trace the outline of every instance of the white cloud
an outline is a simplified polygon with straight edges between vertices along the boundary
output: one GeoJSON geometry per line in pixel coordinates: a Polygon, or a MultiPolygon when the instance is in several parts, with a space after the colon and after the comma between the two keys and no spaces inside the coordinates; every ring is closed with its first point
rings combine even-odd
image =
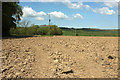
{"type": "MultiPolygon", "coordinates": [[[[47,13],[44,12],[43,11],[37,12],[31,8],[29,7],[24,7],[23,10],[23,14],[22,18],[26,18],[24,17],[28,18],[28,17],[38,20],[44,20],[45,18],[46,15],[47,17],[47,13]]],[[[60,12],[55,11],[53,12],[48,13],[49,14],[53,17],[55,18],[62,19],[67,19],[69,17],[63,13],[59,11],[60,12]]]]}
{"type": "Polygon", "coordinates": [[[116,7],[118,7],[118,3],[116,2],[104,2],[105,5],[111,8],[116,7]]]}
{"type": "Polygon", "coordinates": [[[80,1],[83,2],[116,2],[120,1],[120,0],[21,0],[19,1],[26,2],[30,2],[28,1],[37,2],[39,1],[40,2],[69,2],[67,1],[76,2],[80,1]]]}
{"type": "Polygon", "coordinates": [[[111,8],[119,6],[118,5],[118,3],[114,1],[115,2],[104,2],[104,3],[107,7],[99,8],[94,9],[89,6],[90,5],[85,5],[81,2],[73,3],[68,0],[68,2],[64,2],[64,4],[66,4],[69,8],[76,9],[82,9],[83,8],[87,10],[92,10],[93,12],[102,14],[109,15],[115,14],[115,11],[114,10],[110,10],[108,7],[111,7],[111,8]]]}
{"type": "Polygon", "coordinates": [[[45,12],[41,11],[42,12],[37,12],[36,16],[37,15],[40,16],[46,16],[47,14],[45,12]]]}
{"type": "Polygon", "coordinates": [[[107,7],[102,7],[104,8],[100,8],[92,9],[93,12],[102,14],[109,15],[115,14],[115,11],[113,10],[111,10],[107,7]]]}
{"type": "Polygon", "coordinates": [[[68,2],[64,2],[64,4],[66,4],[69,8],[76,9],[81,9],[83,7],[83,3],[81,2],[76,3],[68,2]]]}
{"type": "Polygon", "coordinates": [[[43,11],[39,12],[34,11],[32,8],[28,7],[24,7],[23,10],[23,18],[26,17],[31,17],[38,20],[44,20],[44,18],[47,14],[44,12],[43,11]]]}
{"type": "MultiPolygon", "coordinates": [[[[110,10],[108,7],[111,7],[111,8],[119,6],[118,5],[117,0],[111,0],[111,2],[107,2],[104,0],[103,1],[105,6],[106,4],[107,7],[99,8],[94,9],[88,5],[84,5],[83,2],[72,3],[70,0],[63,0],[66,2],[63,2],[64,4],[68,6],[68,8],[75,9],[81,9],[92,10],[93,12],[107,15],[111,15],[117,13],[113,10],[110,10]],[[113,2],[112,3],[112,1],[113,1],[113,2]]],[[[99,2],[99,1],[98,0],[98,2],[99,2]]]]}
{"type": "Polygon", "coordinates": [[[35,17],[36,13],[33,9],[28,7],[24,7],[23,10],[23,17],[35,17]]]}
{"type": "Polygon", "coordinates": [[[41,17],[37,17],[34,19],[39,20],[43,20],[45,19],[41,17]]]}
{"type": "Polygon", "coordinates": [[[63,13],[59,11],[60,12],[55,11],[53,12],[47,13],[49,14],[53,17],[55,18],[62,19],[67,19],[69,17],[63,13]]]}
{"type": "Polygon", "coordinates": [[[80,9],[84,8],[88,10],[90,10],[92,8],[88,5],[84,5],[83,2],[78,2],[72,3],[71,1],[67,0],[64,2],[63,3],[69,7],[67,8],[76,9],[80,9]]]}
{"type": "Polygon", "coordinates": [[[93,9],[88,5],[84,5],[85,9],[88,10],[93,9]]]}
{"type": "Polygon", "coordinates": [[[74,18],[78,18],[83,19],[83,16],[80,14],[78,13],[73,16],[74,18]]]}

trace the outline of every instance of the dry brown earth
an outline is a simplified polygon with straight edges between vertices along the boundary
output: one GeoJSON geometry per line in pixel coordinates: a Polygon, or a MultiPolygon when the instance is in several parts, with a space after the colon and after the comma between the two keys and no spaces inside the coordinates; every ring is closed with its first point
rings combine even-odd
{"type": "Polygon", "coordinates": [[[2,42],[2,78],[50,78],[98,78],[116,78],[118,75],[118,38],[116,37],[87,37],[63,36],[56,36],[52,37],[37,37],[19,38],[3,39],[2,42]]]}

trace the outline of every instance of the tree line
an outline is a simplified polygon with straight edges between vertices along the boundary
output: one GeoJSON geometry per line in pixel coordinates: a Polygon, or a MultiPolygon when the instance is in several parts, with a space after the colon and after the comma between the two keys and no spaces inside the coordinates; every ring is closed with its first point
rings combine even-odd
{"type": "Polygon", "coordinates": [[[20,36],[25,35],[29,36],[36,35],[62,35],[63,34],[61,29],[55,25],[45,26],[31,25],[33,26],[27,27],[21,27],[11,28],[10,30],[10,34],[13,35],[22,35],[20,36]]]}

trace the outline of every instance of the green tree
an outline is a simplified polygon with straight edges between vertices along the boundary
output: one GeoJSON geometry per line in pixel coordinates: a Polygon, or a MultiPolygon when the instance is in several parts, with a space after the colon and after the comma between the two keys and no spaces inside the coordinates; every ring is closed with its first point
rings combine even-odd
{"type": "Polygon", "coordinates": [[[49,31],[48,28],[49,27],[40,27],[37,29],[37,33],[40,35],[47,35],[49,31]]]}
{"type": "Polygon", "coordinates": [[[37,30],[39,27],[38,25],[33,25],[27,29],[27,34],[30,35],[37,35],[37,33],[38,35],[37,30]]]}
{"type": "Polygon", "coordinates": [[[62,31],[58,26],[54,25],[50,25],[50,34],[53,35],[62,35],[63,34],[62,31]]]}
{"type": "Polygon", "coordinates": [[[18,23],[18,27],[24,27],[23,30],[23,34],[26,35],[27,33],[28,26],[29,26],[31,22],[26,20],[22,20],[24,21],[18,23]]]}
{"type": "Polygon", "coordinates": [[[17,23],[20,21],[20,16],[24,15],[23,14],[21,7],[22,9],[22,7],[17,4],[20,2],[3,2],[2,5],[2,36],[6,36],[10,35],[10,28],[15,28],[17,23]]]}

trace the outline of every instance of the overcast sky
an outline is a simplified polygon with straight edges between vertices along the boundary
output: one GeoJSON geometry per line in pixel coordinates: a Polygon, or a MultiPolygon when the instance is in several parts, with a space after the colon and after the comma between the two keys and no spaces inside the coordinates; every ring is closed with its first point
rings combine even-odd
{"type": "Polygon", "coordinates": [[[69,1],[67,2],[20,2],[20,4],[23,8],[22,7],[23,13],[22,20],[30,20],[32,24],[40,25],[44,25],[44,24],[48,25],[48,15],[46,14],[50,14],[51,16],[51,24],[54,24],[60,27],[66,27],[83,28],[92,28],[109,29],[117,29],[118,27],[118,3],[116,2],[73,2],[69,1]]]}

